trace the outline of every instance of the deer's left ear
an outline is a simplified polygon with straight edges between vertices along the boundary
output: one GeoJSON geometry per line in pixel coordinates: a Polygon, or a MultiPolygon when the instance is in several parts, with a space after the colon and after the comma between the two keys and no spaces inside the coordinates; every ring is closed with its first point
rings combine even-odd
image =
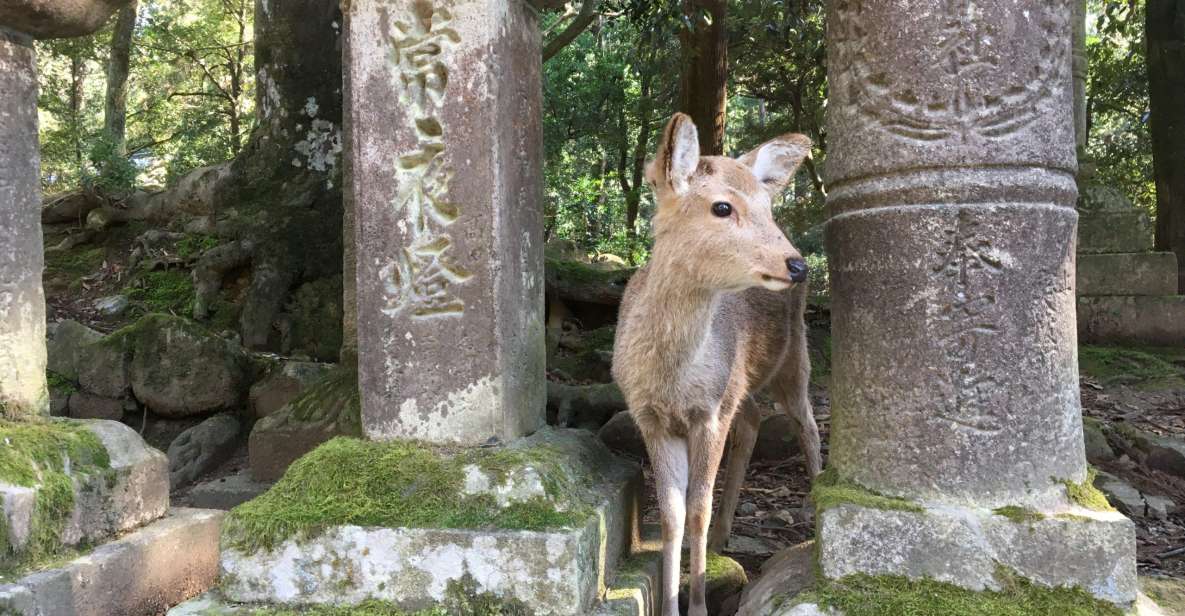
{"type": "Polygon", "coordinates": [[[738,161],[751,168],[754,174],[771,192],[776,194],[785,188],[805,158],[810,154],[811,140],[805,135],[790,133],[778,137],[766,142],[739,158],[738,161]]]}

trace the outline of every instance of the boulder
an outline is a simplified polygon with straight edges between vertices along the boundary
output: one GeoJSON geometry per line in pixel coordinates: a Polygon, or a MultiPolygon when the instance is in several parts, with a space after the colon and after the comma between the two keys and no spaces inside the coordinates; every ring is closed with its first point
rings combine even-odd
{"type": "Polygon", "coordinates": [[[131,350],[126,339],[117,333],[83,345],[78,350],[77,363],[78,379],[81,389],[93,394],[110,398],[124,398],[131,388],[129,373],[131,358],[131,350]]]}
{"type": "Polygon", "coordinates": [[[124,411],[124,400],[117,398],[108,398],[84,392],[76,392],[70,395],[68,403],[68,413],[71,418],[80,419],[101,419],[117,421],[123,417],[124,411]]]}
{"type": "Polygon", "coordinates": [[[763,461],[782,461],[801,453],[798,438],[800,431],[799,425],[784,413],[779,412],[763,418],[759,428],[758,438],[754,447],[752,459],[763,461]]]}
{"type": "Polygon", "coordinates": [[[38,39],[77,37],[92,33],[100,28],[113,13],[127,4],[129,0],[6,0],[0,7],[0,23],[11,29],[28,34],[38,39]]]}
{"type": "Polygon", "coordinates": [[[80,223],[85,220],[88,213],[101,204],[93,195],[83,191],[71,191],[66,193],[55,195],[44,202],[41,212],[42,224],[71,223],[80,223]]]}
{"type": "Polygon", "coordinates": [[[79,379],[78,370],[80,353],[83,346],[97,341],[102,338],[102,334],[73,320],[65,320],[56,324],[47,342],[47,369],[69,380],[75,381],[79,379]]]}
{"type": "Polygon", "coordinates": [[[1095,465],[1114,460],[1116,456],[1107,439],[1103,424],[1094,418],[1084,418],[1083,423],[1086,458],[1090,463],[1095,465]]]}
{"type": "Polygon", "coordinates": [[[555,424],[562,427],[576,427],[595,430],[601,427],[615,414],[627,408],[624,397],[618,386],[613,383],[582,385],[569,385],[552,381],[547,381],[547,406],[556,419],[555,424]]]}
{"type": "Polygon", "coordinates": [[[212,417],[180,434],[170,445],[168,451],[170,483],[174,489],[192,482],[202,475],[218,466],[232,455],[239,442],[240,421],[230,414],[220,414],[212,417]]]}
{"type": "Polygon", "coordinates": [[[1146,432],[1128,424],[1113,424],[1111,432],[1115,441],[1133,458],[1141,461],[1150,468],[1170,474],[1180,478],[1185,478],[1185,441],[1146,432]]]}
{"type": "Polygon", "coordinates": [[[126,335],[134,340],[134,351],[130,366],[130,382],[136,398],[157,414],[172,418],[199,415],[235,407],[242,401],[248,377],[249,363],[241,348],[229,341],[215,336],[203,328],[183,318],[157,314],[144,317],[126,335]]]}
{"type": "Polygon", "coordinates": [[[598,438],[608,446],[614,452],[631,456],[638,459],[644,459],[647,455],[644,441],[631,414],[627,411],[622,411],[615,414],[598,432],[598,438]]]}
{"type": "MultiPolygon", "coordinates": [[[[744,568],[734,560],[724,555],[708,553],[705,588],[705,601],[708,613],[723,616],[730,616],[736,612],[736,607],[741,593],[748,581],[744,568]],[[724,609],[726,603],[731,604],[731,610],[724,609]]],[[[680,601],[681,608],[685,609],[688,603],[688,593],[689,579],[685,573],[681,582],[680,601]]]]}
{"type": "Polygon", "coordinates": [[[1106,495],[1109,502],[1117,509],[1128,517],[1165,520],[1170,512],[1176,508],[1172,500],[1162,496],[1144,494],[1139,490],[1119,477],[1100,471],[1095,478],[1094,485],[1106,495]]]}
{"type": "Polygon", "coordinates": [[[296,361],[287,361],[268,373],[265,377],[251,386],[248,397],[251,416],[256,419],[266,417],[290,402],[298,396],[300,392],[323,376],[333,366],[330,364],[296,361]]]}
{"type": "Polygon", "coordinates": [[[95,301],[94,306],[97,312],[103,316],[110,317],[118,316],[126,312],[129,306],[129,300],[127,296],[123,295],[114,295],[101,298],[95,301]]]}

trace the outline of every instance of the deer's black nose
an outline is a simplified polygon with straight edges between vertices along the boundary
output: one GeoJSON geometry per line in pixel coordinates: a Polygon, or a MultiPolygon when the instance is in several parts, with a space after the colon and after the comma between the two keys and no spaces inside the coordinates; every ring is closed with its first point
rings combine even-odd
{"type": "Polygon", "coordinates": [[[787,258],[786,263],[792,282],[801,283],[807,279],[809,269],[807,263],[802,258],[787,258]]]}

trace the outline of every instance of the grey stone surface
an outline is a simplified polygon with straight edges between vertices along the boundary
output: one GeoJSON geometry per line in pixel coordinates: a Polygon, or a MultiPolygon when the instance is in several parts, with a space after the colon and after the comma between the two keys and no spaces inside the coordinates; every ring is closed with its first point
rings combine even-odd
{"type": "Polygon", "coordinates": [[[1079,254],[1096,254],[1142,252],[1151,251],[1153,247],[1153,232],[1151,224],[1146,213],[1132,207],[1127,209],[1109,209],[1093,211],[1080,211],[1077,250],[1079,254]]]}
{"type": "Polygon", "coordinates": [[[545,422],[543,293],[544,289],[541,189],[541,55],[535,10],[521,0],[503,0],[487,3],[449,0],[427,4],[357,4],[346,13],[345,61],[347,141],[352,161],[346,192],[356,212],[358,334],[363,427],[374,438],[412,438],[441,443],[480,444],[494,437],[505,442],[536,429],[545,422]]]}
{"type": "Polygon", "coordinates": [[[108,398],[88,393],[80,390],[70,395],[68,403],[68,412],[70,417],[77,419],[101,419],[119,421],[124,413],[124,400],[117,398],[108,398]]]}
{"type": "Polygon", "coordinates": [[[1096,465],[1114,460],[1116,456],[1107,439],[1105,431],[1099,421],[1085,418],[1083,425],[1084,430],[1085,452],[1088,462],[1096,465]]]}
{"type": "Polygon", "coordinates": [[[1119,477],[1100,471],[1093,484],[1106,495],[1110,503],[1117,509],[1124,514],[1134,518],[1146,518],[1162,520],[1166,520],[1169,512],[1175,510],[1175,504],[1171,499],[1157,495],[1145,494],[1119,477]]]}
{"type": "Polygon", "coordinates": [[[198,508],[228,510],[261,494],[271,487],[274,483],[255,481],[247,470],[238,473],[196,484],[189,492],[188,501],[191,506],[198,508]]]}
{"type": "Polygon", "coordinates": [[[1158,346],[1185,346],[1185,295],[1167,296],[1099,296],[1078,298],[1077,311],[1079,339],[1086,343],[1144,344],[1158,346]]]}
{"type": "Polygon", "coordinates": [[[248,393],[249,408],[254,419],[265,417],[278,410],[291,401],[305,388],[324,375],[331,365],[322,363],[298,361],[284,361],[282,365],[268,373],[265,377],[252,385],[248,393]]]}
{"type": "Polygon", "coordinates": [[[646,447],[633,416],[627,411],[622,411],[615,414],[598,432],[598,438],[608,446],[613,451],[640,459],[647,458],[646,447]]]}
{"type": "Polygon", "coordinates": [[[1175,295],[1176,290],[1178,265],[1176,255],[1171,252],[1142,252],[1138,253],[1078,254],[1076,270],[1077,294],[1081,296],[1108,295],[1175,295]]]}
{"type": "Polygon", "coordinates": [[[912,578],[929,578],[976,590],[1000,589],[993,573],[1001,564],[1032,580],[1048,586],[1079,586],[1099,598],[1121,605],[1131,605],[1137,594],[1134,529],[1130,520],[1116,512],[1096,512],[1076,507],[1044,512],[1044,519],[1020,523],[987,510],[945,505],[927,508],[922,512],[897,511],[842,504],[819,513],[819,562],[822,573],[833,580],[861,572],[873,575],[905,575],[912,578]]]}
{"type": "Polygon", "coordinates": [[[101,315],[109,317],[119,316],[126,311],[130,303],[128,297],[124,295],[113,295],[101,298],[95,301],[94,306],[97,312],[101,315]]]}
{"type": "Polygon", "coordinates": [[[819,514],[822,571],[830,578],[860,572],[936,577],[974,588],[988,588],[998,562],[1034,579],[1080,584],[1098,596],[1125,604],[1135,599],[1134,527],[1123,516],[1076,523],[1051,517],[1029,526],[984,513],[1001,506],[1024,506],[1052,514],[1070,509],[1061,480],[1085,481],[1086,468],[1076,365],[1074,258],[1077,189],[1072,106],[1070,1],[1024,0],[966,7],[941,0],[871,1],[828,4],[828,208],[831,214],[825,228],[832,292],[832,420],[829,464],[841,478],[878,493],[910,499],[927,507],[925,515],[842,504],[819,514]]]}
{"type": "Polygon", "coordinates": [[[1125,424],[1113,424],[1112,434],[1116,438],[1117,444],[1132,457],[1142,462],[1149,467],[1185,479],[1185,442],[1180,439],[1156,434],[1125,424]]]}
{"type": "Polygon", "coordinates": [[[814,563],[815,545],[812,541],[784,548],[761,565],[760,575],[745,588],[737,612],[737,616],[753,616],[782,613],[778,610],[787,597],[792,597],[807,588],[815,582],[814,563]]]}
{"type": "Polygon", "coordinates": [[[191,483],[205,473],[215,468],[232,455],[239,443],[240,421],[231,414],[222,413],[214,416],[183,432],[170,445],[168,451],[170,485],[174,488],[191,483]]]}
{"type": "Polygon", "coordinates": [[[166,517],[119,539],[100,546],[89,553],[59,568],[32,574],[15,583],[0,586],[0,612],[22,616],[123,616],[157,614],[214,586],[218,572],[219,534],[222,512],[193,509],[172,509],[166,517]]]}
{"type": "Polygon", "coordinates": [[[70,380],[78,380],[79,376],[78,367],[81,348],[85,345],[96,341],[102,338],[102,334],[73,320],[65,320],[55,324],[53,333],[49,336],[47,344],[47,369],[70,380]]]}
{"type": "MultiPolygon", "coordinates": [[[[546,447],[559,453],[571,477],[584,477],[599,503],[585,523],[571,528],[548,531],[333,527],[314,537],[288,539],[273,549],[247,553],[231,547],[222,551],[222,594],[231,602],[354,604],[370,599],[390,601],[408,609],[418,609],[442,600],[449,582],[469,575],[476,584],[476,591],[522,601],[534,614],[584,614],[604,594],[605,574],[614,570],[620,558],[629,551],[637,532],[640,470],[634,465],[616,461],[590,434],[577,430],[543,430],[511,444],[512,448],[546,447]]],[[[543,493],[526,468],[509,472],[506,481],[470,486],[507,503],[529,499],[543,493]]]]}
{"type": "Polygon", "coordinates": [[[247,361],[242,348],[233,342],[219,337],[184,319],[165,315],[148,315],[135,325],[140,330],[134,337],[134,350],[129,370],[131,386],[137,399],[158,415],[166,417],[188,417],[236,407],[243,400],[247,387],[247,361]]]}
{"type": "MultiPolygon", "coordinates": [[[[46,381],[45,306],[41,281],[43,266],[43,245],[39,219],[40,207],[39,158],[37,123],[36,61],[31,38],[0,28],[0,418],[48,414],[48,397],[46,381]]],[[[0,23],[8,23],[4,16],[12,11],[7,4],[0,11],[0,23]]]]}
{"type": "Polygon", "coordinates": [[[0,8],[0,24],[12,29],[40,39],[77,37],[89,34],[100,28],[113,13],[128,3],[128,0],[7,0],[0,8]]]}
{"type": "Polygon", "coordinates": [[[129,374],[131,354],[127,340],[106,337],[96,341],[84,344],[78,350],[77,366],[79,384],[83,391],[109,398],[121,398],[130,393],[131,385],[129,374]]]}
{"type": "Polygon", "coordinates": [[[784,413],[778,412],[763,419],[760,425],[757,439],[753,452],[753,459],[767,461],[778,461],[787,459],[800,453],[799,435],[800,429],[797,423],[793,421],[784,413]]]}

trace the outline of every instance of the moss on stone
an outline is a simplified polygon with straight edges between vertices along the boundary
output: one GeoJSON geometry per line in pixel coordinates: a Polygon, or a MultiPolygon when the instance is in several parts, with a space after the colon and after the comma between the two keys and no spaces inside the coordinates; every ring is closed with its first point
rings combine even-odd
{"type": "Polygon", "coordinates": [[[176,243],[176,248],[177,254],[180,258],[185,259],[195,258],[200,256],[206,251],[216,247],[219,243],[218,238],[214,236],[205,234],[188,234],[176,243]]]}
{"type": "Polygon", "coordinates": [[[1123,611],[1115,605],[1095,598],[1082,589],[1061,587],[1055,588],[1040,586],[1006,570],[996,572],[997,582],[1002,586],[1002,590],[977,592],[947,583],[930,580],[916,580],[900,576],[883,576],[855,575],[836,580],[824,580],[814,588],[794,597],[794,603],[816,603],[824,607],[840,610],[845,616],[943,616],[957,615],[962,616],[1122,616],[1123,611]]]}
{"type": "Polygon", "coordinates": [[[368,527],[485,528],[542,530],[571,527],[585,523],[592,510],[576,496],[572,478],[564,477],[561,460],[551,458],[543,447],[527,450],[491,449],[470,450],[456,454],[412,441],[373,442],[338,436],[295,462],[269,492],[232,510],[224,525],[224,536],[231,546],[245,551],[269,549],[290,538],[314,537],[332,526],[353,525],[368,527]],[[472,465],[502,473],[519,464],[530,464],[540,473],[547,495],[499,507],[493,495],[464,495],[465,466],[472,465]],[[572,504],[566,511],[557,507],[557,503],[572,504]]]}
{"type": "Polygon", "coordinates": [[[993,510],[993,514],[1005,517],[1014,522],[1019,523],[1028,523],[1042,521],[1045,517],[1043,514],[1035,510],[1013,505],[998,508],[993,510]]]}
{"type": "Polygon", "coordinates": [[[873,509],[906,511],[920,513],[924,511],[920,505],[902,498],[885,496],[843,479],[839,475],[834,468],[828,468],[815,479],[811,491],[811,498],[818,512],[843,504],[850,504],[873,509]]]}
{"type": "Polygon", "coordinates": [[[105,250],[101,247],[93,247],[88,249],[61,251],[57,250],[47,251],[45,255],[45,273],[46,285],[54,287],[76,288],[81,285],[81,278],[95,272],[103,263],[105,256],[105,250]]]}
{"type": "Polygon", "coordinates": [[[61,533],[73,509],[75,478],[98,474],[111,476],[109,454],[97,436],[80,423],[62,420],[15,422],[0,420],[0,482],[37,490],[28,540],[18,554],[12,546],[4,522],[5,532],[0,547],[0,575],[26,569],[62,554],[61,533]]]}
{"type": "Polygon", "coordinates": [[[1087,471],[1087,477],[1085,481],[1080,483],[1065,479],[1055,481],[1065,486],[1067,495],[1072,502],[1087,509],[1098,511],[1114,511],[1104,493],[1093,485],[1098,472],[1095,468],[1089,467],[1087,471]]]}
{"type": "Polygon", "coordinates": [[[127,297],[144,313],[164,313],[183,314],[191,310],[194,299],[194,287],[191,274],[176,269],[146,271],[138,274],[126,290],[127,297]]]}
{"type": "Polygon", "coordinates": [[[1083,345],[1079,349],[1079,362],[1080,372],[1104,383],[1114,382],[1125,379],[1141,382],[1155,381],[1163,379],[1183,376],[1185,371],[1171,363],[1173,359],[1180,359],[1172,350],[1149,348],[1133,348],[1083,345]]]}
{"type": "Polygon", "coordinates": [[[78,385],[73,381],[63,376],[51,371],[47,370],[46,374],[47,378],[47,384],[51,392],[66,396],[78,391],[78,385]]]}

